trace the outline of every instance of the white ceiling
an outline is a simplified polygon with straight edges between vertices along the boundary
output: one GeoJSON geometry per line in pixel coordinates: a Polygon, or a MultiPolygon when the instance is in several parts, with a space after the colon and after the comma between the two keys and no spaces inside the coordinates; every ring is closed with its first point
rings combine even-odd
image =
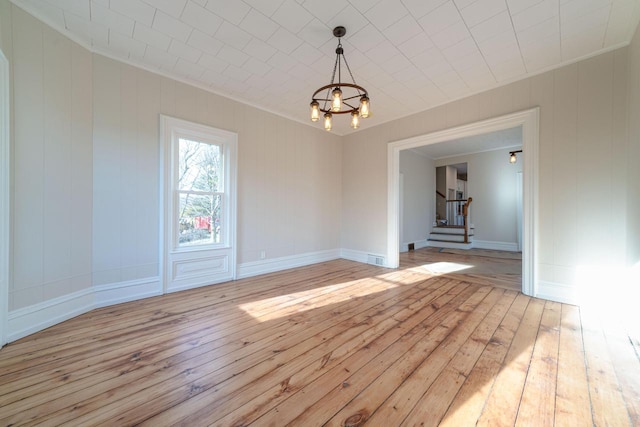
{"type": "MultiPolygon", "coordinates": [[[[357,82],[368,90],[373,116],[361,122],[364,128],[407,115],[626,44],[630,41],[640,18],[640,0],[224,0],[11,0],[17,5],[94,51],[135,64],[304,123],[309,123],[308,106],[313,91],[330,82],[337,42],[330,31],[337,25],[346,26],[347,34],[342,40],[345,54],[357,82]]],[[[334,133],[349,134],[348,117],[334,117],[334,133]]]]}
{"type": "Polygon", "coordinates": [[[446,141],[415,148],[412,151],[434,160],[482,152],[504,149],[506,160],[510,150],[520,149],[522,145],[522,129],[520,125],[518,127],[513,128],[446,141]]]}

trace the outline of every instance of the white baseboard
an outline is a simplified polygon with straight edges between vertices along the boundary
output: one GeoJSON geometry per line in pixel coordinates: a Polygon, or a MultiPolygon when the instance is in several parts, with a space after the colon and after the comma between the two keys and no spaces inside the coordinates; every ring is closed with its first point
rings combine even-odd
{"type": "Polygon", "coordinates": [[[535,297],[547,300],[570,304],[579,305],[579,301],[576,294],[576,289],[572,286],[567,284],[544,281],[538,281],[535,297]]]}
{"type": "Polygon", "coordinates": [[[86,289],[16,310],[9,312],[8,319],[8,328],[7,341],[11,342],[51,326],[92,310],[94,307],[94,297],[92,288],[86,289]]]}
{"type": "Polygon", "coordinates": [[[517,243],[511,242],[488,241],[478,240],[474,239],[472,242],[473,248],[495,250],[518,252],[518,247],[517,243]]]}
{"type": "Polygon", "coordinates": [[[387,259],[385,255],[378,254],[356,250],[346,249],[342,248],[344,249],[340,249],[340,258],[362,263],[376,265],[384,267],[389,267],[387,264],[387,259]],[[383,264],[377,264],[372,260],[376,258],[381,260],[383,264]]]}
{"type": "Polygon", "coordinates": [[[158,276],[136,280],[114,283],[97,286],[79,291],[16,310],[9,312],[8,319],[8,342],[11,342],[97,308],[163,294],[158,276]]]}
{"type": "Polygon", "coordinates": [[[107,284],[93,287],[94,299],[94,307],[98,308],[145,298],[162,294],[162,288],[160,278],[156,276],[136,280],[107,284]]]}
{"type": "Polygon", "coordinates": [[[322,251],[312,252],[296,255],[243,263],[237,266],[237,278],[240,279],[273,272],[324,262],[340,258],[340,249],[333,249],[322,251]]]}

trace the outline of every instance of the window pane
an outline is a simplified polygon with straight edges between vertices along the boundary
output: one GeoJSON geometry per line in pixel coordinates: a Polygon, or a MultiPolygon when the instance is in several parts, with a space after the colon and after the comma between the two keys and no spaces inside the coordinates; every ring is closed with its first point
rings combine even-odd
{"type": "Polygon", "coordinates": [[[178,189],[185,191],[223,192],[223,187],[222,155],[220,146],[179,138],[179,162],[178,189]]]}
{"type": "Polygon", "coordinates": [[[222,195],[203,195],[187,194],[181,193],[179,196],[179,207],[178,218],[179,222],[178,233],[178,246],[188,246],[217,243],[221,243],[221,211],[222,195]]]}

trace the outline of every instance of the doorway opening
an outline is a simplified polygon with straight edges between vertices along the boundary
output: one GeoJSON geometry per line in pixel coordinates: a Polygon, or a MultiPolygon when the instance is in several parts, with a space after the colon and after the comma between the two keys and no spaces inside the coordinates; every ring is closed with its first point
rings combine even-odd
{"type": "MultiPolygon", "coordinates": [[[[522,148],[524,153],[522,166],[523,172],[522,256],[522,292],[528,295],[535,296],[537,292],[535,267],[536,249],[535,231],[537,230],[537,196],[538,144],[539,107],[514,113],[478,122],[403,140],[392,142],[388,145],[388,212],[387,267],[397,268],[399,264],[399,184],[400,152],[404,150],[413,149],[443,142],[514,128],[521,127],[522,137],[522,148]]],[[[505,155],[505,162],[510,161],[505,155]]]]}

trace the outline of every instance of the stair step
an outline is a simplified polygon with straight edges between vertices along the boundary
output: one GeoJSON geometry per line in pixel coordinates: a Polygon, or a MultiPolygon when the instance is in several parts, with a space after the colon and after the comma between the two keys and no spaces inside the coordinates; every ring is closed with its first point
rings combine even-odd
{"type": "Polygon", "coordinates": [[[452,249],[463,249],[467,250],[473,248],[473,243],[463,243],[446,241],[428,240],[427,244],[431,247],[447,248],[452,249]]]}
{"type": "MultiPolygon", "coordinates": [[[[441,234],[460,235],[464,235],[464,228],[454,227],[434,227],[432,233],[441,234]]],[[[474,229],[470,228],[468,233],[473,234],[474,229]]]]}
{"type": "MultiPolygon", "coordinates": [[[[431,233],[428,240],[433,241],[438,241],[459,242],[464,242],[464,235],[455,234],[437,233],[431,233]]],[[[468,236],[469,240],[472,240],[473,234],[468,236]]]]}

